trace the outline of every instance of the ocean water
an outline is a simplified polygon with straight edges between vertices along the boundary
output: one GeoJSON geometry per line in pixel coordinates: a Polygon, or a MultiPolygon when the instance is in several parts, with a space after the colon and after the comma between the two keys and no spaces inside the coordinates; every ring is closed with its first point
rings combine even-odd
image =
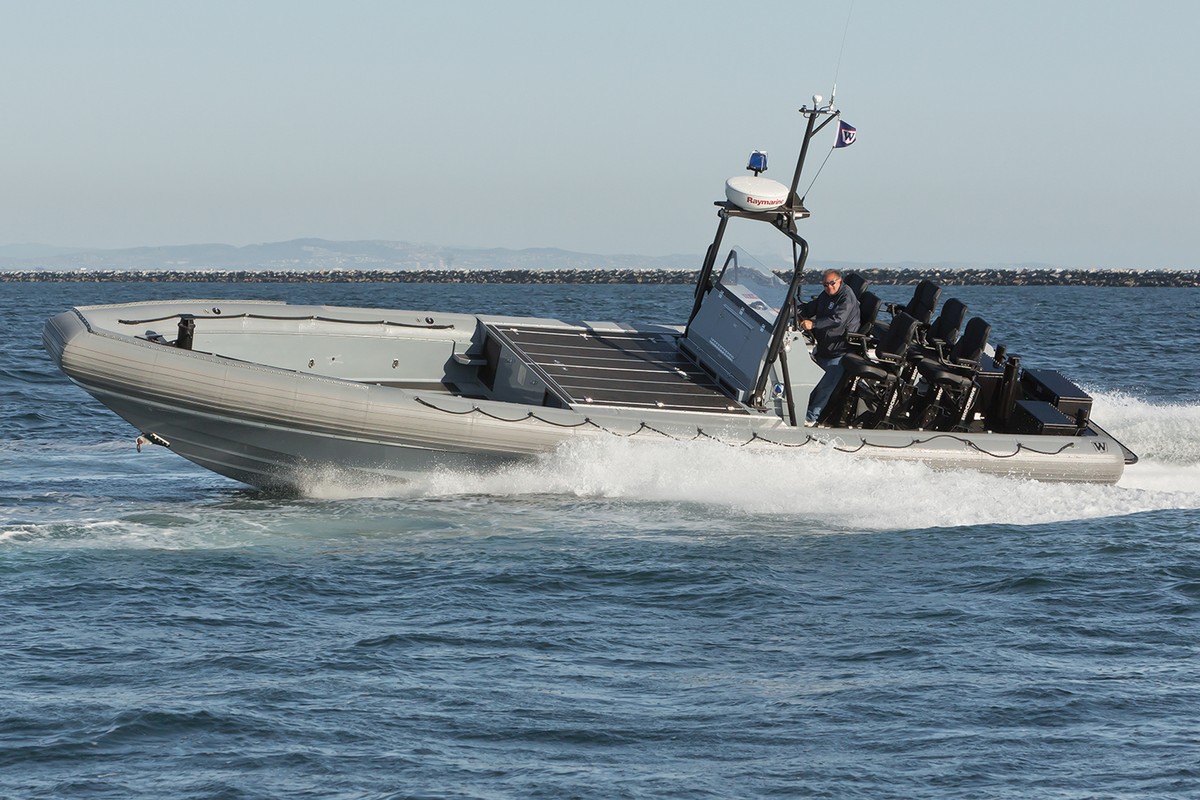
{"type": "MultiPolygon", "coordinates": [[[[812,453],[749,453],[710,443],[607,442],[577,445],[495,474],[438,473],[405,488],[356,487],[315,476],[306,497],[270,496],[203,471],[161,448],[133,449],[136,432],[58,374],[39,344],[44,318],[71,305],[171,297],[259,297],[354,305],[548,315],[569,319],[681,320],[690,306],[687,286],[189,285],[131,284],[0,284],[0,764],[0,798],[781,798],[1179,798],[1200,796],[1200,334],[1197,290],[1102,288],[967,288],[948,290],[990,320],[997,340],[1031,365],[1059,368],[1096,396],[1095,419],[1142,456],[1116,487],[1043,484],[812,453]]],[[[882,286],[885,299],[901,300],[909,289],[882,286]]]]}

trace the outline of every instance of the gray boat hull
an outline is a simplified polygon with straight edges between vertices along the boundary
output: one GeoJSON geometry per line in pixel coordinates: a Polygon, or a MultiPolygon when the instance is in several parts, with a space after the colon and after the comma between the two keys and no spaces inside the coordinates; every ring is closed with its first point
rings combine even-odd
{"type": "MultiPolygon", "coordinates": [[[[428,313],[227,302],[204,320],[208,338],[198,338],[193,350],[171,345],[155,325],[168,332],[178,316],[216,310],[211,300],[77,308],[49,319],[43,332],[46,348],[70,378],[152,441],[207,469],[253,486],[304,490],[315,475],[399,482],[435,470],[489,470],[548,451],[579,437],[627,437],[650,440],[703,438],[743,448],[803,453],[831,449],[851,456],[923,462],[939,469],[967,469],[1039,480],[1116,483],[1126,462],[1121,444],[1098,429],[1079,436],[1060,436],[793,427],[781,409],[692,410],[661,404],[572,406],[490,399],[472,381],[481,327],[502,323],[495,318],[428,313]]],[[[606,325],[571,326],[556,320],[521,320],[554,331],[604,331],[606,325]]],[[[529,391],[514,380],[509,393],[529,391]]]]}

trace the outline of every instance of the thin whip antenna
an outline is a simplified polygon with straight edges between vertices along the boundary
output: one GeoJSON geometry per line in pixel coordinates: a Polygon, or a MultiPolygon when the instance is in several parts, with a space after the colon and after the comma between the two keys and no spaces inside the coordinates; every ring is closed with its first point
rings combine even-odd
{"type": "MultiPolygon", "coordinates": [[[[851,0],[843,33],[843,37],[840,48],[828,107],[830,111],[836,111],[835,104],[837,81],[840,74],[840,68],[855,0],[851,0]]],[[[801,198],[801,204],[805,201],[807,195],[819,177],[830,156],[835,148],[831,147],[801,198]]]]}
{"type": "Polygon", "coordinates": [[[851,0],[843,33],[843,37],[835,70],[835,75],[833,81],[833,87],[830,98],[830,108],[834,108],[834,103],[837,81],[840,74],[840,67],[843,55],[854,5],[854,0],[851,0]]]}

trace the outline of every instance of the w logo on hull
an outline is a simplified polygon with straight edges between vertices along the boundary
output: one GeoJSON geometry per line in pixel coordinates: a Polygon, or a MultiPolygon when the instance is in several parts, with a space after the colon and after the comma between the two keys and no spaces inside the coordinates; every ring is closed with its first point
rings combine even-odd
{"type": "Polygon", "coordinates": [[[1107,443],[1102,441],[1096,441],[1092,443],[1094,447],[1098,452],[1106,452],[1107,448],[1107,443]]]}

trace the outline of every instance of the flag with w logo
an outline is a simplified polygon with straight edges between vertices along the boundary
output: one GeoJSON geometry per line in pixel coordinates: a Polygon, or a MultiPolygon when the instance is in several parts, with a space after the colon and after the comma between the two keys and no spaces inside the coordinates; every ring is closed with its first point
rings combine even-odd
{"type": "Polygon", "coordinates": [[[847,147],[856,142],[857,129],[843,120],[839,120],[839,125],[837,139],[835,144],[835,148],[847,147]]]}

